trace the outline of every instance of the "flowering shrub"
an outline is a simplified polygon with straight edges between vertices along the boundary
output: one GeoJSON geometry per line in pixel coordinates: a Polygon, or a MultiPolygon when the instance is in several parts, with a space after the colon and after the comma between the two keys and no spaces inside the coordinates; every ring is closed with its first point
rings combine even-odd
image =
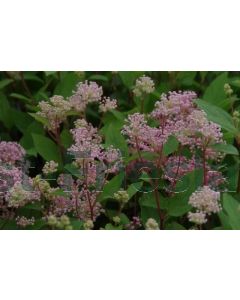
{"type": "Polygon", "coordinates": [[[132,230],[141,229],[153,230],[172,229],[240,229],[239,197],[240,193],[239,156],[238,150],[240,146],[240,114],[238,104],[239,81],[235,74],[203,72],[145,72],[111,72],[97,74],[80,72],[46,72],[26,73],[10,72],[7,79],[1,74],[0,86],[3,90],[0,95],[0,228],[5,229],[124,229],[132,230]],[[36,91],[35,85],[41,85],[36,91]]]}

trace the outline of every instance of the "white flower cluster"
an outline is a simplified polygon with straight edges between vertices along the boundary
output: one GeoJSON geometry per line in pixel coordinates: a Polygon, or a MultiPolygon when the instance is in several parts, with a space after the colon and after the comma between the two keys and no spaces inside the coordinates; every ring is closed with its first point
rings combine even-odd
{"type": "Polygon", "coordinates": [[[194,223],[198,225],[199,225],[203,224],[207,222],[206,213],[205,213],[201,211],[199,212],[189,212],[188,217],[189,221],[194,223]]]}
{"type": "Polygon", "coordinates": [[[146,223],[145,226],[146,230],[158,230],[159,228],[159,226],[155,219],[151,218],[149,218],[146,223]]]}
{"type": "Polygon", "coordinates": [[[114,193],[114,199],[121,203],[122,204],[126,204],[129,200],[129,196],[127,192],[127,191],[120,189],[122,190],[117,191],[119,192],[114,193]]]}
{"type": "Polygon", "coordinates": [[[134,86],[133,93],[136,95],[134,96],[140,97],[144,95],[145,94],[149,94],[153,92],[154,90],[155,89],[153,80],[149,77],[145,75],[136,80],[135,88],[134,86]]]}
{"type": "Polygon", "coordinates": [[[46,175],[56,172],[58,167],[58,163],[57,163],[54,161],[48,161],[50,162],[46,162],[42,170],[45,175],[46,175]]]}
{"type": "Polygon", "coordinates": [[[195,208],[196,209],[195,213],[190,212],[188,215],[189,220],[197,224],[203,224],[207,222],[207,215],[211,215],[213,213],[217,213],[221,210],[221,206],[219,202],[220,200],[220,192],[213,191],[209,186],[203,186],[198,190],[191,195],[189,199],[189,204],[195,208]]]}

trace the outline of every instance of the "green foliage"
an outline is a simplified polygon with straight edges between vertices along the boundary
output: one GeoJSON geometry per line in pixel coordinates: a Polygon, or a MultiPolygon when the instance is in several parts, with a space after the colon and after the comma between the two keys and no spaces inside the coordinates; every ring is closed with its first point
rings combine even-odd
{"type": "Polygon", "coordinates": [[[114,193],[118,191],[121,188],[124,177],[124,172],[120,172],[119,174],[114,177],[105,185],[101,194],[100,195],[99,200],[101,201],[105,200],[109,198],[113,198],[114,193]]]}
{"type": "Polygon", "coordinates": [[[210,103],[215,105],[221,107],[223,100],[227,99],[224,91],[224,84],[228,82],[228,74],[226,71],[215,78],[209,85],[206,89],[203,96],[203,99],[210,103]]]}
{"type": "Polygon", "coordinates": [[[223,228],[226,229],[240,229],[240,203],[232,196],[230,194],[224,193],[223,196],[223,211],[219,213],[219,217],[222,223],[223,228]]]}
{"type": "Polygon", "coordinates": [[[33,134],[32,137],[33,137],[34,145],[38,153],[47,161],[53,160],[59,163],[60,165],[62,162],[60,152],[56,144],[50,139],[42,135],[37,134],[33,134]]]}

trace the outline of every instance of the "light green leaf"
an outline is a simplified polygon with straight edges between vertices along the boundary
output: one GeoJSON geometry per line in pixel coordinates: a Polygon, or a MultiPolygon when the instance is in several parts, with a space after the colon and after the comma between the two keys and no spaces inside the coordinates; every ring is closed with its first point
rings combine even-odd
{"type": "Polygon", "coordinates": [[[221,103],[226,97],[224,90],[224,84],[228,82],[228,74],[229,73],[225,72],[221,74],[215,79],[211,83],[205,91],[203,98],[204,100],[209,101],[207,102],[217,105],[215,106],[219,106],[221,103]]]}
{"type": "Polygon", "coordinates": [[[228,219],[228,222],[232,229],[236,229],[236,230],[240,229],[240,205],[238,201],[229,194],[228,193],[224,193],[223,196],[223,212],[225,212],[227,216],[227,220],[225,217],[225,225],[226,225],[228,219]]]}
{"type": "Polygon", "coordinates": [[[237,148],[230,144],[216,144],[211,147],[211,148],[217,151],[222,152],[228,154],[235,155],[239,155],[238,149],[237,148]]]}
{"type": "Polygon", "coordinates": [[[0,90],[7,86],[13,82],[13,79],[3,79],[5,80],[1,80],[0,83],[0,90]]]}

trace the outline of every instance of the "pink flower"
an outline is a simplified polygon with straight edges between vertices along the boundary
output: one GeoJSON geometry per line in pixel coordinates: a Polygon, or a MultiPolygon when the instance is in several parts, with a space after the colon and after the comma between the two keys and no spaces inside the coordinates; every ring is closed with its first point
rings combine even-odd
{"type": "Polygon", "coordinates": [[[4,141],[0,142],[0,162],[14,164],[18,161],[22,161],[24,157],[25,153],[25,151],[18,143],[14,142],[7,142],[4,141]]]}
{"type": "Polygon", "coordinates": [[[101,112],[105,113],[106,112],[117,108],[117,100],[115,99],[111,99],[108,97],[104,97],[99,106],[100,113],[101,112]]]}
{"type": "Polygon", "coordinates": [[[99,87],[96,82],[91,82],[85,81],[84,83],[80,82],[77,86],[77,88],[73,95],[69,98],[69,100],[75,110],[79,112],[83,112],[85,110],[88,103],[96,102],[100,101],[103,94],[103,92],[102,87],[99,87]]]}

